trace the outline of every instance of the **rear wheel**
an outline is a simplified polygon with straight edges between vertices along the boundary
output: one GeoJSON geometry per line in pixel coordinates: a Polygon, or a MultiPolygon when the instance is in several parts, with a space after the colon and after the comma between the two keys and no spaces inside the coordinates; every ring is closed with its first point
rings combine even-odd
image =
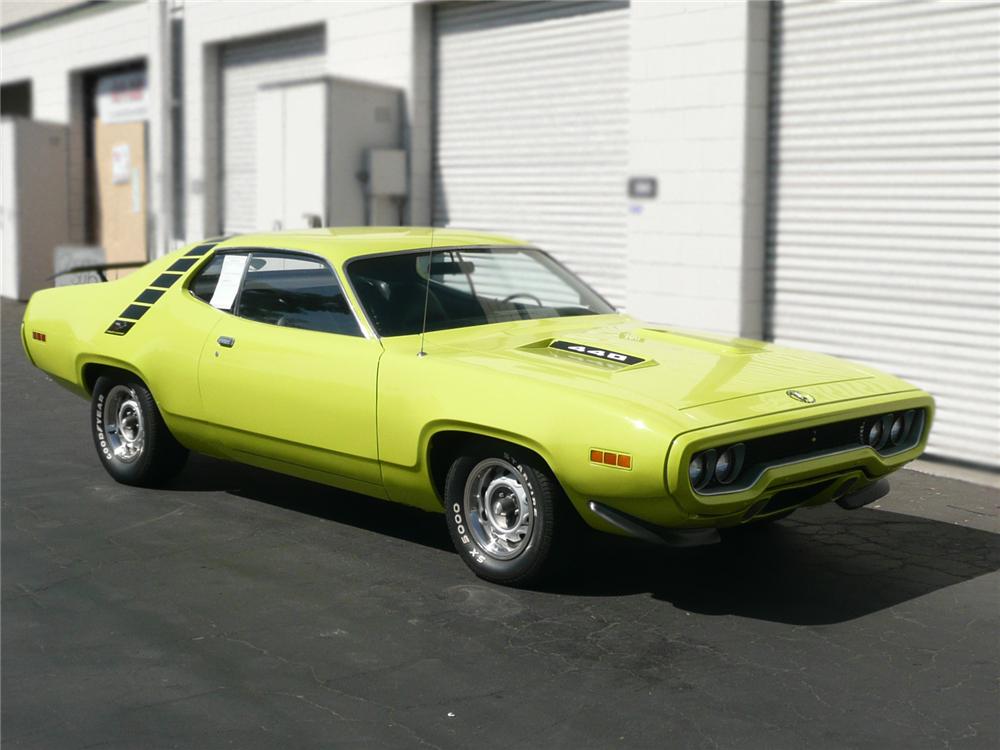
{"type": "Polygon", "coordinates": [[[561,558],[555,554],[556,546],[564,547],[574,526],[574,512],[548,468],[533,454],[514,447],[505,447],[498,444],[459,457],[452,464],[446,478],[444,493],[447,523],[454,545],[465,562],[480,578],[509,585],[526,585],[537,581],[554,572],[561,558]]]}
{"type": "Polygon", "coordinates": [[[109,474],[120,483],[142,486],[156,485],[172,477],[182,468],[188,453],[170,433],[151,394],[143,383],[133,376],[101,376],[94,385],[91,407],[91,423],[98,455],[109,474]]]}

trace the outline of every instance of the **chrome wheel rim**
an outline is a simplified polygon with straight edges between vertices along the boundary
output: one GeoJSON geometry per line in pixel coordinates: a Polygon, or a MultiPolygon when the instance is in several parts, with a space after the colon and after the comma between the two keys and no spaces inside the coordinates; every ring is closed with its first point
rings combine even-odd
{"type": "Polygon", "coordinates": [[[102,417],[105,437],[115,458],[124,463],[131,463],[140,457],[144,448],[144,423],[142,413],[135,390],[127,386],[117,385],[110,390],[104,402],[102,417]]]}
{"type": "Polygon", "coordinates": [[[521,554],[530,542],[534,528],[534,517],[524,475],[510,463],[501,459],[491,458],[482,461],[473,468],[466,483],[464,498],[464,508],[472,537],[483,552],[494,559],[509,560],[521,554]]]}

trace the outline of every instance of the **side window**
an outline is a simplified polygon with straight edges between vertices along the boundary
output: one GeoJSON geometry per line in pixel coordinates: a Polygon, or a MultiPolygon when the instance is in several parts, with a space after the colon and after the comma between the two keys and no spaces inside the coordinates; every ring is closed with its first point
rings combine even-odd
{"type": "Polygon", "coordinates": [[[252,252],[249,264],[239,297],[237,315],[247,319],[286,327],[357,336],[362,334],[336,277],[331,268],[324,262],[306,257],[278,253],[252,252]]]}

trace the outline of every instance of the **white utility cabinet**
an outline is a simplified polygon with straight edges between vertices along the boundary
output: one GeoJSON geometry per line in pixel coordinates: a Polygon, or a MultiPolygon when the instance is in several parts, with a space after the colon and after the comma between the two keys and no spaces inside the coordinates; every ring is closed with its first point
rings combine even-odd
{"type": "Polygon", "coordinates": [[[263,85],[258,89],[256,101],[257,149],[256,158],[257,228],[264,231],[322,226],[369,225],[376,216],[381,223],[400,224],[399,206],[405,195],[381,195],[370,186],[370,151],[399,148],[403,139],[401,93],[396,89],[338,78],[322,78],[263,85]]]}
{"type": "Polygon", "coordinates": [[[257,96],[257,226],[264,231],[310,227],[324,223],[326,217],[327,91],[325,82],[316,81],[294,84],[261,87],[257,96]]]}
{"type": "Polygon", "coordinates": [[[25,300],[35,291],[52,285],[54,248],[69,241],[67,179],[67,152],[68,128],[62,125],[18,118],[0,120],[0,294],[5,297],[25,300]]]}

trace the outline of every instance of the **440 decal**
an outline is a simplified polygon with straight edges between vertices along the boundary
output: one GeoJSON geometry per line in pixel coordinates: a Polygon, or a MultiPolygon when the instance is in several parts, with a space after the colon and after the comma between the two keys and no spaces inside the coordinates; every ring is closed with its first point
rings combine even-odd
{"type": "Polygon", "coordinates": [[[583,345],[561,340],[555,340],[549,346],[552,348],[570,352],[625,365],[634,365],[646,361],[642,358],[609,350],[590,347],[583,345]]]}

